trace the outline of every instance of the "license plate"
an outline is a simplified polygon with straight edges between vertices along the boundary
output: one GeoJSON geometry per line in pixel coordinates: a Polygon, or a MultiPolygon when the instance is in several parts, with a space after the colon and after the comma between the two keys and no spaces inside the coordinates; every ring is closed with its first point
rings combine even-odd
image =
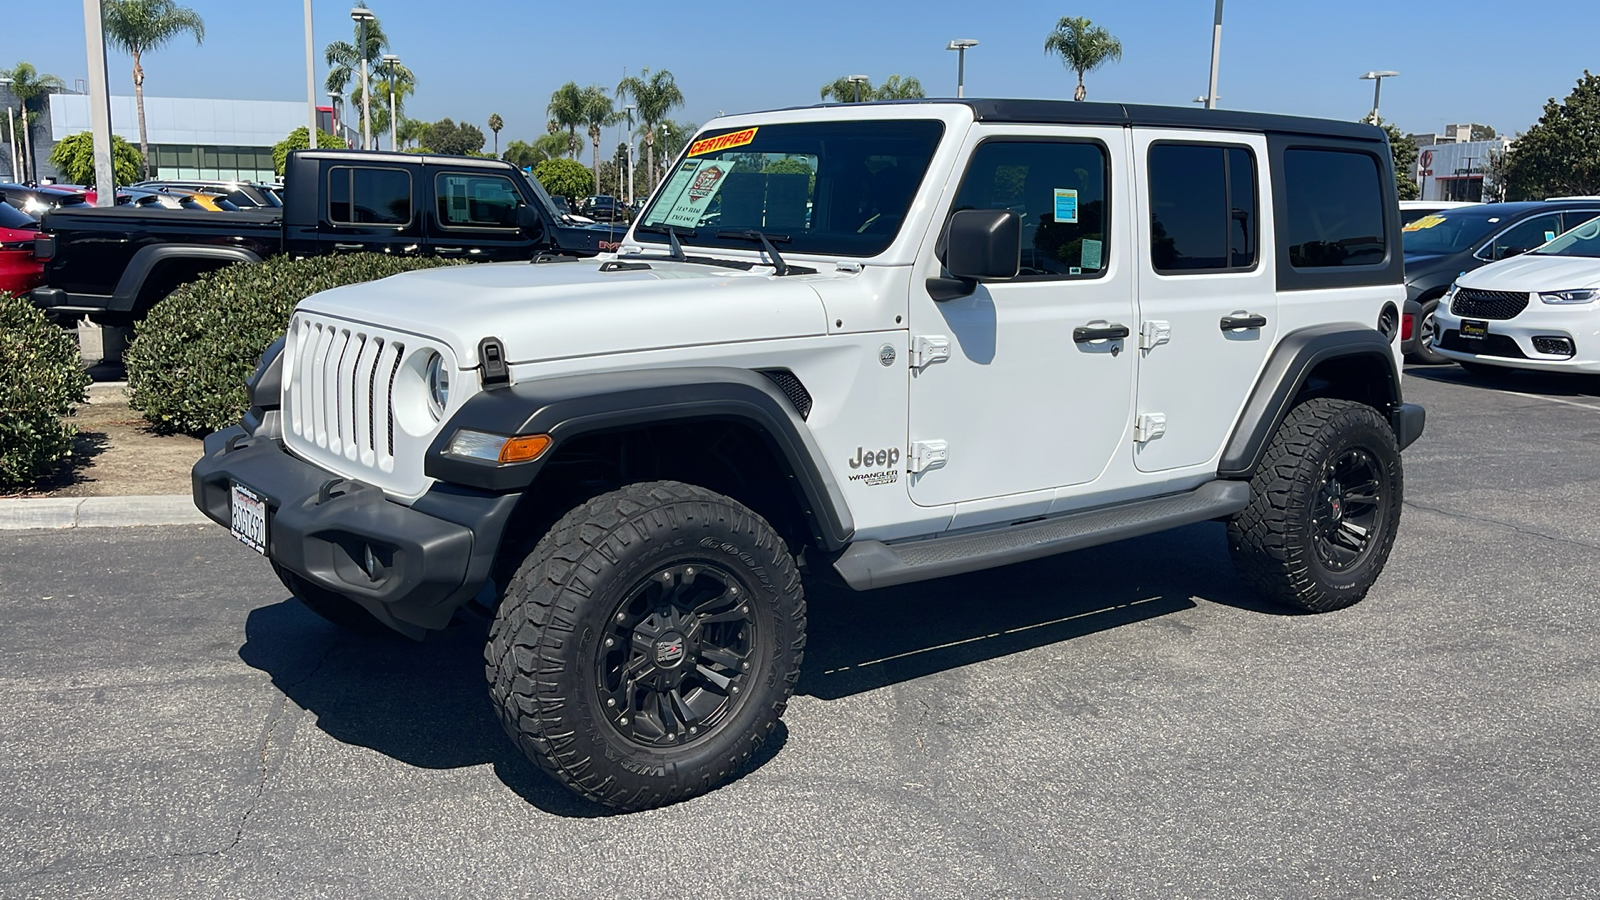
{"type": "Polygon", "coordinates": [[[1463,319],[1461,325],[1460,332],[1463,337],[1481,338],[1486,337],[1489,333],[1487,321],[1475,320],[1467,320],[1463,319]]]}
{"type": "Polygon", "coordinates": [[[247,487],[234,482],[231,493],[231,532],[236,539],[260,553],[265,554],[267,542],[267,507],[264,498],[247,487]]]}

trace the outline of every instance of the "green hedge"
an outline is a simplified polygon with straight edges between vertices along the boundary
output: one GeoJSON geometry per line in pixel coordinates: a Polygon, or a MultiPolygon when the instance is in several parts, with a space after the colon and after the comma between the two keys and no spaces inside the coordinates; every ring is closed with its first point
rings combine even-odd
{"type": "Polygon", "coordinates": [[[294,259],[278,256],[259,264],[236,264],[205,275],[158,302],[142,322],[125,355],[130,406],[140,411],[157,431],[204,433],[234,425],[249,406],[244,384],[266,347],[283,335],[296,303],[313,294],[343,285],[376,280],[407,271],[462,263],[458,261],[368,253],[294,259]]]}
{"type": "Polygon", "coordinates": [[[79,348],[72,333],[50,323],[28,299],[0,292],[0,488],[25,487],[52,473],[60,461],[71,455],[76,428],[61,419],[74,413],[76,404],[84,401],[90,379],[81,365],[79,348]]]}

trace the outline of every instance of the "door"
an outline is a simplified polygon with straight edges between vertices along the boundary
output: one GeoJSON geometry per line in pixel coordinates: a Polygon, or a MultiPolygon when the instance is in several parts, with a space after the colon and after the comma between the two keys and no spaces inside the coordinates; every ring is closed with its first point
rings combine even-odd
{"type": "Polygon", "coordinates": [[[411,254],[420,249],[423,230],[414,199],[415,186],[411,171],[405,168],[377,166],[330,166],[326,173],[326,201],[320,215],[319,238],[325,252],[384,252],[394,254],[411,254]]]}
{"type": "Polygon", "coordinates": [[[1267,170],[1265,138],[1241,135],[1220,139],[1197,139],[1193,132],[1134,131],[1134,156],[1139,169],[1137,262],[1141,323],[1137,342],[1139,365],[1134,458],[1139,471],[1156,472],[1206,463],[1221,450],[1274,342],[1279,323],[1271,261],[1261,248],[1271,246],[1270,234],[1263,238],[1264,210],[1272,208],[1259,173],[1267,170]]]}
{"type": "Polygon", "coordinates": [[[433,217],[428,236],[429,248],[435,255],[486,260],[526,260],[532,255],[533,243],[517,224],[518,209],[524,200],[508,175],[491,172],[443,169],[433,171],[433,217]]]}
{"type": "Polygon", "coordinates": [[[909,415],[909,491],[914,503],[930,507],[1093,482],[1125,444],[1131,406],[1135,355],[1130,342],[1117,336],[1135,325],[1128,234],[1125,141],[1120,129],[1053,126],[991,128],[979,125],[969,135],[955,191],[945,199],[913,273],[910,303],[912,366],[909,415]],[[1013,209],[1022,220],[1021,271],[1013,280],[979,284],[971,295],[936,303],[927,292],[926,279],[943,274],[939,237],[954,210],[1013,209]]]}

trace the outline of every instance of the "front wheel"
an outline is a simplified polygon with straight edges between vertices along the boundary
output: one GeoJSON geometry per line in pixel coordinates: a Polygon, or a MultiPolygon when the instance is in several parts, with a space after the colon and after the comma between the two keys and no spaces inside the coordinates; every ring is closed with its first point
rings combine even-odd
{"type": "Polygon", "coordinates": [[[1249,505],[1228,522],[1229,549],[1241,578],[1268,600],[1310,611],[1326,613],[1361,601],[1383,570],[1398,529],[1403,493],[1402,463],[1391,426],[1374,408],[1350,401],[1320,398],[1295,406],[1274,436],[1253,479],[1249,505]]]}
{"type": "Polygon", "coordinates": [[[651,808],[706,792],[733,777],[776,726],[798,678],[805,640],[805,603],[796,564],[782,540],[762,518],[732,499],[677,481],[633,484],[592,500],[567,514],[543,537],[512,578],[486,645],[486,673],[495,709],[508,734],[534,763],[581,796],[624,810],[651,808]]]}
{"type": "Polygon", "coordinates": [[[1434,347],[1437,336],[1436,312],[1439,300],[1436,298],[1422,303],[1415,324],[1417,338],[1413,352],[1408,355],[1408,361],[1415,363],[1429,365],[1440,365],[1448,363],[1450,359],[1437,352],[1434,347]]]}

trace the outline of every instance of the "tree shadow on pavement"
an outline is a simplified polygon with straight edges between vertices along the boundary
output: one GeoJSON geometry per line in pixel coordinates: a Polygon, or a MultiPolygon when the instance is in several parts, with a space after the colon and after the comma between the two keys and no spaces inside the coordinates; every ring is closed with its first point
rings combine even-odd
{"type": "MultiPolygon", "coordinates": [[[[1233,575],[1220,525],[1204,524],[1030,563],[931,582],[857,594],[831,578],[808,578],[808,648],[799,693],[830,700],[1193,608],[1199,599],[1270,613],[1284,612],[1255,599],[1233,575]]],[[[240,659],[267,674],[291,701],[314,714],[319,728],[331,737],[425,769],[447,769],[492,764],[499,779],[529,803],[545,811],[566,817],[600,817],[615,811],[573,796],[526,759],[502,730],[488,699],[481,656],[487,629],[482,621],[462,621],[420,643],[397,637],[366,637],[339,630],[291,598],[250,612],[240,659]]],[[[781,722],[745,770],[760,768],[781,749],[788,733],[781,722]]]]}

